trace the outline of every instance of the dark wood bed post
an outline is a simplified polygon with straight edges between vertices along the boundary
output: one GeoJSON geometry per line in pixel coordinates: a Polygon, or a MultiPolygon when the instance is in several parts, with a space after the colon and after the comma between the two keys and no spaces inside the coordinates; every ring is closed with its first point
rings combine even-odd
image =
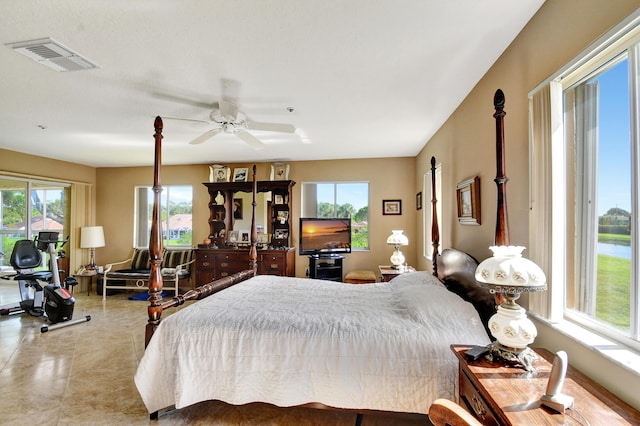
{"type": "Polygon", "coordinates": [[[433,250],[432,255],[433,275],[437,277],[438,273],[437,259],[439,252],[439,237],[440,239],[439,231],[437,211],[436,179],[436,160],[434,156],[431,157],[431,190],[432,198],[431,196],[432,212],[431,237],[433,250]]]}
{"type": "Polygon", "coordinates": [[[504,117],[507,113],[504,111],[505,99],[503,91],[499,89],[495,92],[494,99],[495,114],[493,115],[496,120],[496,156],[497,174],[494,180],[497,186],[497,213],[495,235],[495,244],[499,246],[504,245],[510,245],[510,239],[506,195],[506,184],[508,180],[505,169],[504,131],[504,117]]]}
{"type": "Polygon", "coordinates": [[[161,224],[161,213],[160,208],[162,187],[160,181],[161,151],[161,147],[163,124],[161,117],[157,116],[154,122],[155,133],[154,180],[153,188],[154,196],[154,201],[149,246],[149,253],[151,268],[148,283],[149,302],[148,311],[148,321],[145,333],[145,347],[147,346],[155,330],[159,324],[162,312],[162,296],[163,282],[161,272],[161,266],[163,254],[161,224]]]}
{"type": "Polygon", "coordinates": [[[253,175],[252,206],[251,234],[251,244],[249,254],[249,268],[254,271],[254,275],[257,274],[257,240],[256,215],[256,209],[257,201],[256,203],[257,185],[257,179],[256,175],[257,167],[254,163],[252,171],[253,171],[253,175]]]}

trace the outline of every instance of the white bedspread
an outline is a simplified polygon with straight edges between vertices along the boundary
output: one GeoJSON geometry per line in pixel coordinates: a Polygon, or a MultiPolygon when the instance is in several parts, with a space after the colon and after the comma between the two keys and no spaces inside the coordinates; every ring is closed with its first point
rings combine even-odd
{"type": "Polygon", "coordinates": [[[174,405],[180,408],[202,401],[215,399],[238,405],[258,401],[284,406],[292,406],[315,402],[338,408],[370,409],[401,412],[427,413],[431,401],[440,397],[454,399],[457,383],[457,360],[448,346],[453,343],[488,344],[489,339],[473,306],[450,292],[432,276],[425,272],[406,273],[387,283],[352,285],[327,281],[270,276],[258,276],[193,304],[163,319],[147,348],[135,376],[135,382],[149,413],[174,405]]]}

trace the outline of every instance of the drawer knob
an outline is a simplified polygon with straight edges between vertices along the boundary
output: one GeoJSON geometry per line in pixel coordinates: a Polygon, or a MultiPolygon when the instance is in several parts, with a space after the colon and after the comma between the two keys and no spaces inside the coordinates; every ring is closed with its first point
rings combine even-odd
{"type": "Polygon", "coordinates": [[[482,402],[476,395],[472,395],[472,407],[474,411],[477,416],[484,420],[486,412],[484,406],[482,402]]]}

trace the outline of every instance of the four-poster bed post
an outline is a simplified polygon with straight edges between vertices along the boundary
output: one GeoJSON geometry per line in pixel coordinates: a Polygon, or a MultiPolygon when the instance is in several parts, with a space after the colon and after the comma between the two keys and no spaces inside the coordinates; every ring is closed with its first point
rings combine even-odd
{"type": "Polygon", "coordinates": [[[504,111],[505,99],[502,89],[497,89],[494,96],[494,104],[495,110],[494,117],[496,121],[496,164],[497,174],[494,180],[497,186],[497,212],[495,236],[495,245],[502,246],[506,246],[510,245],[510,236],[509,231],[506,195],[506,184],[508,180],[505,170],[504,130],[504,117],[507,113],[504,111]]]}
{"type": "Polygon", "coordinates": [[[161,223],[161,211],[160,207],[162,187],[160,181],[161,153],[161,147],[163,124],[161,117],[157,116],[154,122],[155,133],[154,134],[155,143],[154,166],[154,182],[153,186],[154,200],[149,247],[149,253],[151,268],[148,283],[149,302],[148,311],[148,322],[145,333],[145,348],[151,338],[160,321],[162,310],[161,306],[163,281],[161,273],[161,266],[163,254],[161,223]]]}
{"type": "Polygon", "coordinates": [[[437,260],[439,253],[439,238],[440,240],[437,209],[436,179],[436,160],[434,156],[432,156],[431,161],[431,195],[432,213],[431,234],[433,251],[432,252],[433,275],[437,277],[438,275],[438,269],[437,260]]]}

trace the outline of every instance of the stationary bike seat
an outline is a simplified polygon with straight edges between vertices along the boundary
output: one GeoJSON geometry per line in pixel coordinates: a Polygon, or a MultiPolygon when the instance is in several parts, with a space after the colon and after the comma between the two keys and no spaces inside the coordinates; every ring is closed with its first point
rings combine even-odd
{"type": "Polygon", "coordinates": [[[35,271],[27,273],[19,273],[11,278],[14,280],[31,280],[50,281],[53,276],[52,271],[35,271]]]}

